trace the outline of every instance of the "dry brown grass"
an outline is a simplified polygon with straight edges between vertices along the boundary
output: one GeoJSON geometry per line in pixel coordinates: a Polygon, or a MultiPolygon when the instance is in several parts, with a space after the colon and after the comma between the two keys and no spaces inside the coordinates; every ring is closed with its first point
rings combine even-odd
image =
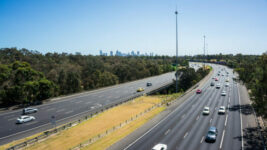
{"type": "Polygon", "coordinates": [[[134,121],[118,130],[103,138],[94,143],[83,148],[82,150],[102,150],[106,149],[121,139],[125,137],[147,122],[149,120],[159,113],[165,109],[164,107],[159,107],[155,109],[134,121]]]}
{"type": "MultiPolygon", "coordinates": [[[[99,134],[104,132],[108,129],[110,129],[114,126],[116,126],[120,123],[142,112],[146,109],[151,107],[156,104],[161,102],[161,99],[157,97],[153,97],[147,96],[149,97],[141,97],[122,105],[115,107],[96,116],[74,127],[70,128],[50,137],[46,140],[42,142],[34,144],[25,149],[36,149],[45,150],[49,149],[53,150],[68,149],[77,145],[80,143],[98,135],[99,134]]],[[[149,114],[151,115],[150,117],[155,115],[155,111],[159,109],[156,109],[143,116],[143,117],[147,116],[149,119],[149,114]]],[[[127,126],[132,126],[131,124],[135,124],[138,119],[132,123],[122,128],[120,129],[127,129],[127,126]]],[[[146,120],[147,118],[145,118],[142,121],[146,120]]]]}

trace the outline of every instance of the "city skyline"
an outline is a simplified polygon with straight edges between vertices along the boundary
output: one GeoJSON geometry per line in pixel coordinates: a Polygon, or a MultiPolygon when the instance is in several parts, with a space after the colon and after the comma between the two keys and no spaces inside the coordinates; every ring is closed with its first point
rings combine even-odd
{"type": "Polygon", "coordinates": [[[0,34],[0,48],[11,47],[24,48],[32,50],[36,50],[42,53],[53,52],[59,52],[73,53],[77,51],[83,54],[88,54],[97,55],[99,49],[116,51],[119,48],[124,54],[130,49],[153,52],[159,55],[175,55],[175,7],[179,11],[178,22],[179,55],[194,55],[203,53],[203,35],[206,35],[206,51],[210,54],[235,54],[239,53],[248,54],[261,54],[267,51],[267,20],[265,19],[267,15],[267,1],[261,0],[256,2],[247,0],[241,1],[219,1],[205,0],[200,2],[195,0],[189,1],[182,0],[178,1],[174,0],[164,1],[157,0],[139,1],[128,1],[116,0],[111,2],[106,0],[96,1],[75,1],[67,0],[63,2],[50,0],[44,1],[16,1],[2,0],[0,3],[0,34]]]}

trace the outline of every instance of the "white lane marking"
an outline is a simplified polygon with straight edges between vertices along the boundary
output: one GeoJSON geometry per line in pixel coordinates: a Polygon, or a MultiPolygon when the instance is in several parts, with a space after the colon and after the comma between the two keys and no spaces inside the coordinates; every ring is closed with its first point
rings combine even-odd
{"type": "Polygon", "coordinates": [[[30,125],[38,123],[38,121],[34,121],[34,122],[27,123],[24,125],[30,125]]]}
{"type": "Polygon", "coordinates": [[[215,107],[215,111],[217,108],[218,107],[215,107]]]}
{"type": "Polygon", "coordinates": [[[56,109],[54,108],[50,108],[48,109],[44,110],[46,111],[51,111],[56,109]]]}
{"type": "Polygon", "coordinates": [[[10,118],[16,116],[14,114],[12,115],[4,116],[4,118],[10,118]]]}
{"type": "Polygon", "coordinates": [[[170,132],[170,129],[169,129],[163,134],[166,135],[170,132]]]}
{"type": "MultiPolygon", "coordinates": [[[[151,128],[141,136],[135,140],[135,141],[131,143],[126,147],[122,150],[124,150],[128,149],[130,147],[134,144],[139,140],[149,133],[150,132],[155,128],[161,123],[164,121],[170,116],[174,113],[175,113],[176,109],[178,109],[184,105],[186,104],[184,103],[181,104],[181,105],[174,110],[163,119],[154,126],[151,128]]],[[[187,101],[191,99],[194,95],[191,96],[187,99],[187,101]]],[[[205,85],[205,83],[203,87],[205,87],[208,85],[207,83],[209,82],[207,82],[206,81],[206,86],[205,85]]]]}
{"type": "Polygon", "coordinates": [[[62,108],[64,109],[60,109],[56,111],[56,113],[64,111],[66,109],[62,108]]]}
{"type": "Polygon", "coordinates": [[[222,146],[224,138],[225,130],[223,130],[222,138],[221,141],[220,145],[220,149],[222,149],[222,146]]]}
{"type": "Polygon", "coordinates": [[[230,96],[229,99],[229,104],[231,100],[230,101],[230,96]]]}
{"type": "Polygon", "coordinates": [[[76,104],[78,104],[82,102],[83,101],[75,101],[76,104]]]}
{"type": "Polygon", "coordinates": [[[204,138],[204,136],[203,136],[200,142],[201,144],[203,142],[204,138]]]}
{"type": "MultiPolygon", "coordinates": [[[[163,119],[154,126],[151,128],[146,132],[138,138],[133,142],[128,145],[128,146],[123,149],[124,150],[126,150],[134,144],[139,140],[145,136],[155,128],[169,117],[176,112],[176,109],[178,109],[184,105],[186,104],[184,103],[181,104],[181,105],[174,110],[163,119]]],[[[187,99],[188,100],[190,100],[193,96],[193,95],[187,99]]]]}
{"type": "Polygon", "coordinates": [[[229,103],[227,107],[229,109],[230,108],[229,103]]]}
{"type": "Polygon", "coordinates": [[[15,117],[13,118],[6,119],[9,121],[16,120],[17,117],[15,117]]]}
{"type": "Polygon", "coordinates": [[[212,121],[212,117],[210,120],[210,124],[212,121]]]}
{"type": "MultiPolygon", "coordinates": [[[[241,110],[239,109],[240,114],[240,118],[241,130],[241,141],[242,145],[241,146],[241,150],[245,149],[244,148],[243,136],[243,132],[242,119],[241,110]]],[[[237,86],[238,96],[239,102],[239,106],[241,106],[240,97],[239,88],[238,87],[238,83],[237,86]]]]}
{"type": "Polygon", "coordinates": [[[184,136],[184,139],[188,134],[188,132],[186,132],[184,136]]]}
{"type": "Polygon", "coordinates": [[[65,114],[69,114],[73,112],[73,110],[66,112],[65,113],[65,114]]]}
{"type": "Polygon", "coordinates": [[[228,115],[226,115],[225,125],[226,127],[228,116],[228,115]]]}
{"type": "Polygon", "coordinates": [[[197,116],[196,120],[200,119],[199,118],[199,116],[197,116]]]}
{"type": "Polygon", "coordinates": [[[85,103],[88,104],[93,103],[90,101],[88,102],[85,103]]]}

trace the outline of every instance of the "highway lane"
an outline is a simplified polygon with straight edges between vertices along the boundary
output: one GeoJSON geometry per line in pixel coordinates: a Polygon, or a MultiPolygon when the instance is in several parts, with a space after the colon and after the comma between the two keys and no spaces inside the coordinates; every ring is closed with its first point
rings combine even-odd
{"type": "MultiPolygon", "coordinates": [[[[163,143],[168,145],[168,149],[180,149],[184,150],[199,149],[230,149],[241,149],[241,133],[240,114],[239,109],[236,109],[236,105],[239,105],[239,100],[237,86],[232,79],[232,70],[226,69],[229,73],[230,85],[229,87],[225,87],[226,82],[225,81],[227,77],[225,76],[219,76],[219,83],[223,86],[219,89],[210,86],[211,79],[204,85],[202,94],[197,94],[192,96],[185,102],[179,107],[166,117],[160,123],[155,126],[134,142],[129,145],[126,149],[150,149],[158,143],[163,143]],[[218,130],[218,134],[217,139],[215,143],[206,143],[205,138],[207,131],[210,126],[216,126],[218,130]],[[227,110],[226,115],[218,115],[218,107],[223,106],[229,107],[233,109],[227,110]],[[207,116],[203,116],[202,113],[204,106],[210,106],[210,114],[207,116]],[[224,90],[228,91],[226,96],[221,96],[221,92],[224,90]]],[[[221,70],[222,66],[212,65],[214,69],[216,74],[219,70],[225,75],[227,74],[221,70]]]]}
{"type": "Polygon", "coordinates": [[[127,97],[139,94],[141,94],[136,92],[137,88],[142,87],[146,90],[141,93],[145,93],[160,87],[165,84],[171,83],[174,78],[174,72],[168,73],[158,76],[148,78],[115,86],[110,87],[97,90],[90,92],[83,93],[72,96],[68,96],[64,98],[60,98],[61,100],[54,101],[46,104],[40,105],[36,107],[39,111],[36,113],[30,115],[35,116],[36,120],[23,124],[15,124],[17,117],[21,116],[22,110],[19,110],[3,113],[0,114],[1,123],[0,128],[0,145],[11,141],[17,139],[42,131],[46,130],[53,127],[50,122],[51,122],[51,116],[55,116],[58,124],[64,123],[83,114],[83,112],[89,112],[106,105],[113,103],[119,102],[123,100],[127,97]],[[145,87],[147,82],[151,82],[153,85],[149,87],[145,87]]]}

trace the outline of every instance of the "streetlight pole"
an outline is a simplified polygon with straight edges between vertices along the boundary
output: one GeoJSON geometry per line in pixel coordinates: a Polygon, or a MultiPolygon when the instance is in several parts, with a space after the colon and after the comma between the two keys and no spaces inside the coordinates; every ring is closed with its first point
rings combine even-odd
{"type": "Polygon", "coordinates": [[[178,91],[178,32],[177,25],[178,27],[177,20],[178,12],[176,9],[175,13],[176,17],[176,94],[178,91]]]}
{"type": "Polygon", "coordinates": [[[204,62],[203,60],[204,64],[204,70],[205,68],[205,40],[206,36],[205,35],[203,36],[204,40],[204,62]]]}

